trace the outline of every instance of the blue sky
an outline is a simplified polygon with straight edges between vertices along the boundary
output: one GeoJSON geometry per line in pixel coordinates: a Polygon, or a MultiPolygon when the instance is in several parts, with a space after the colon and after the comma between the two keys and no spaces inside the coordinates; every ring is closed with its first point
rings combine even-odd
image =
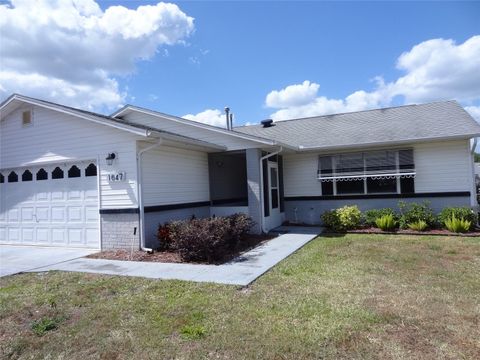
{"type": "Polygon", "coordinates": [[[454,39],[458,44],[480,32],[480,2],[418,3],[340,2],[177,2],[184,12],[195,18],[195,32],[188,40],[189,46],[168,47],[169,57],[157,56],[152,60],[138,65],[137,73],[121,83],[128,86],[136,104],[174,114],[198,113],[207,108],[222,109],[227,104],[234,110],[238,122],[255,122],[268,117],[272,111],[264,106],[265,96],[272,90],[309,80],[320,84],[320,93],[332,98],[342,98],[358,89],[373,89],[372,78],[380,74],[388,80],[394,80],[402,74],[395,67],[395,62],[402,52],[423,41],[436,38],[454,39]]]}
{"type": "MultiPolygon", "coordinates": [[[[157,2],[139,1],[98,1],[99,10],[93,0],[87,0],[88,5],[74,16],[81,20],[93,15],[98,19],[93,38],[91,28],[83,23],[73,30],[72,45],[60,47],[55,39],[56,34],[67,42],[73,29],[64,30],[71,25],[54,18],[57,23],[51,30],[42,24],[25,31],[22,37],[49,34],[42,50],[29,54],[32,64],[21,67],[14,60],[18,53],[14,45],[7,49],[2,65],[10,72],[0,78],[0,95],[6,96],[13,91],[35,96],[39,94],[52,100],[107,113],[126,102],[180,116],[188,114],[195,120],[219,124],[220,113],[227,104],[236,115],[236,124],[253,123],[272,116],[275,120],[334,112],[360,110],[375,107],[456,98],[475,115],[480,114],[480,79],[475,73],[475,66],[480,71],[480,59],[474,59],[480,52],[480,27],[480,2],[264,2],[198,1],[174,2],[178,7],[158,15],[158,21],[163,21],[168,14],[167,28],[158,30],[146,20],[143,34],[124,34],[130,24],[123,19],[137,12],[133,27],[142,23],[146,12],[137,11],[139,6],[148,5],[156,6],[157,2]],[[116,5],[132,10],[128,15],[106,16],[116,5]],[[29,86],[29,72],[46,76],[36,87],[29,86]],[[401,54],[410,52],[401,69],[397,65],[401,54]],[[85,56],[73,55],[75,46],[80,43],[85,56]],[[60,66],[53,66],[51,60],[56,52],[60,66]],[[183,29],[177,33],[169,30],[168,26],[183,29]],[[447,59],[443,65],[438,65],[438,58],[447,59]],[[99,45],[98,36],[104,37],[105,42],[99,45]],[[429,83],[428,89],[418,89],[425,83],[429,83]],[[453,68],[461,75],[451,75],[453,68]],[[357,91],[354,99],[346,99],[357,91]],[[18,74],[26,77],[20,82],[18,74]],[[60,72],[63,63],[67,70],[60,72]],[[164,35],[168,40],[157,40],[164,35]]],[[[0,35],[6,37],[19,24],[5,19],[0,35]]],[[[20,3],[6,4],[10,6],[9,19],[22,15],[20,3]]],[[[53,17],[50,5],[42,4],[36,13],[53,17]]],[[[71,12],[71,8],[64,6],[57,11],[64,17],[71,12]]]]}

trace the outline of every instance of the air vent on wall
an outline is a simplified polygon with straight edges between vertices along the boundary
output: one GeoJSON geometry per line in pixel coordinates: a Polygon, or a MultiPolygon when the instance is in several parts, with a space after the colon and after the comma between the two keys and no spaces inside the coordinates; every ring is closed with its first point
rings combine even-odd
{"type": "Polygon", "coordinates": [[[27,126],[31,124],[32,122],[32,112],[31,110],[27,110],[22,112],[22,124],[23,126],[27,126]]]}

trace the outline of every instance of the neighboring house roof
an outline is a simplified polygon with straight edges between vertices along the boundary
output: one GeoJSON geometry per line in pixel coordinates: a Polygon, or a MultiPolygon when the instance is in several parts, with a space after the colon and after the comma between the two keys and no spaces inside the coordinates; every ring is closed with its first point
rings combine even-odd
{"type": "Polygon", "coordinates": [[[224,146],[204,141],[173,133],[152,127],[142,125],[128,122],[117,118],[59,104],[18,94],[13,94],[0,104],[0,119],[2,119],[17,108],[22,103],[26,103],[42,107],[61,112],[100,124],[105,125],[146,137],[152,136],[155,137],[163,137],[175,141],[183,141],[192,144],[211,148],[219,150],[226,150],[224,146]]]}
{"type": "Polygon", "coordinates": [[[299,148],[299,150],[328,149],[365,146],[369,145],[398,144],[421,141],[461,138],[470,138],[480,136],[480,125],[455,101],[445,101],[416,105],[410,105],[347,113],[336,114],[274,122],[274,126],[265,128],[261,125],[246,126],[233,128],[238,132],[277,140],[299,148]]]}

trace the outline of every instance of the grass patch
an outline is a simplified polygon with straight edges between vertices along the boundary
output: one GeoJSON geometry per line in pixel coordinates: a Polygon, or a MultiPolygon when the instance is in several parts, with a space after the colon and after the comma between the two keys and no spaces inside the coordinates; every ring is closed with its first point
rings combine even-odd
{"type": "Polygon", "coordinates": [[[66,358],[70,359],[101,358],[134,358],[145,359],[168,358],[203,359],[213,358],[228,359],[327,359],[480,358],[480,310],[478,296],[480,292],[480,238],[436,237],[428,236],[348,234],[344,236],[319,237],[278,265],[247,288],[178,281],[167,281],[61,272],[23,274],[0,279],[0,358],[66,358]]]}
{"type": "Polygon", "coordinates": [[[44,335],[49,331],[57,329],[59,324],[64,320],[62,317],[56,317],[52,318],[48,317],[44,317],[40,319],[33,321],[31,325],[31,328],[34,333],[39,336],[43,336],[44,335]]]}

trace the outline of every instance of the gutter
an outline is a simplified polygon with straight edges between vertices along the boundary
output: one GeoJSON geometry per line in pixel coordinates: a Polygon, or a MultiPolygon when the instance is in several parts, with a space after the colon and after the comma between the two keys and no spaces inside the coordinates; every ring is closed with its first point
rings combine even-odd
{"type": "Polygon", "coordinates": [[[264,189],[263,168],[263,161],[282,152],[283,148],[284,147],[280,146],[277,151],[274,152],[266,155],[266,156],[260,158],[259,162],[260,170],[260,181],[261,189],[260,194],[261,194],[260,198],[261,214],[261,229],[263,233],[267,233],[268,232],[265,228],[265,223],[264,216],[265,218],[264,199],[264,189]]]}
{"type": "Polygon", "coordinates": [[[153,249],[145,247],[145,232],[144,209],[143,201],[142,178],[142,155],[146,152],[160,146],[163,141],[161,137],[155,144],[151,145],[144,149],[137,151],[137,189],[138,199],[140,214],[139,234],[140,238],[140,249],[149,253],[153,253],[153,249]]]}

